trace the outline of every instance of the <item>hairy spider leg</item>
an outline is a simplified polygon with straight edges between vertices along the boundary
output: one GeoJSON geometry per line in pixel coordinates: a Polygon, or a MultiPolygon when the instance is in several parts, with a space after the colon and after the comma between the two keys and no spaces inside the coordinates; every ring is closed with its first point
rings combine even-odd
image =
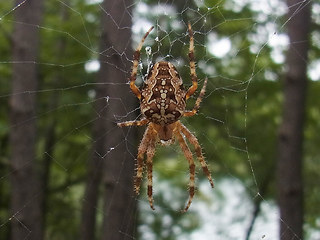
{"type": "Polygon", "coordinates": [[[140,119],[142,120],[129,121],[118,123],[117,122],[117,126],[121,127],[136,126],[141,126],[145,125],[150,121],[147,119],[140,119]]]}
{"type": "Polygon", "coordinates": [[[202,88],[198,97],[192,110],[190,111],[185,111],[183,115],[183,116],[188,117],[195,115],[198,111],[200,107],[200,105],[205,94],[206,87],[207,85],[207,80],[208,80],[206,77],[202,88]]]}
{"type": "MultiPolygon", "coordinates": [[[[149,142],[148,148],[147,151],[147,158],[146,162],[147,170],[147,181],[148,179],[147,186],[147,192],[150,208],[151,206],[151,209],[155,210],[154,206],[153,205],[153,191],[152,186],[153,182],[152,179],[153,169],[153,165],[152,160],[155,154],[155,144],[156,140],[155,137],[152,137],[149,142]]],[[[153,136],[156,136],[157,134],[153,129],[153,136]]],[[[152,128],[151,125],[150,128],[152,128]]]]}
{"type": "Polygon", "coordinates": [[[214,184],[212,179],[211,174],[205,161],[203,155],[201,147],[196,137],[180,122],[179,121],[181,131],[189,141],[192,145],[194,145],[197,158],[199,161],[202,167],[203,171],[206,175],[209,181],[212,188],[214,188],[214,184]]]}
{"type": "MultiPolygon", "coordinates": [[[[148,130],[148,128],[147,128],[142,139],[138,149],[137,164],[136,172],[136,176],[134,182],[134,189],[136,194],[138,195],[140,191],[141,179],[142,179],[143,171],[143,165],[144,155],[147,150],[147,144],[149,140],[152,136],[148,130]]],[[[141,126],[145,125],[150,121],[146,119],[141,119],[143,120],[130,121],[119,123],[116,124],[120,127],[137,126],[141,126]]]]}
{"type": "Polygon", "coordinates": [[[186,99],[187,99],[192,95],[193,95],[196,90],[198,86],[198,79],[196,73],[195,61],[194,52],[194,43],[193,30],[192,32],[190,21],[188,24],[188,30],[190,38],[189,52],[188,57],[189,55],[190,73],[191,78],[192,82],[192,85],[188,90],[186,94],[186,99]]]}
{"type": "Polygon", "coordinates": [[[139,89],[135,84],[138,68],[139,61],[140,57],[140,52],[144,42],[147,37],[154,27],[153,25],[147,32],[142,39],[136,50],[133,55],[133,63],[131,75],[129,81],[130,79],[130,87],[132,91],[137,97],[139,99],[141,99],[141,93],[139,89]]]}
{"type": "Polygon", "coordinates": [[[195,166],[192,153],[184,139],[180,132],[180,131],[179,127],[175,132],[175,135],[185,156],[188,161],[189,165],[189,172],[190,176],[189,183],[189,198],[188,202],[186,206],[182,211],[182,212],[186,212],[189,208],[192,202],[193,196],[194,198],[195,188],[195,166]]]}
{"type": "Polygon", "coordinates": [[[153,137],[152,133],[152,129],[148,126],[145,132],[138,148],[137,161],[136,175],[134,179],[134,189],[136,194],[138,195],[140,191],[141,179],[142,181],[143,174],[144,160],[144,156],[148,149],[150,139],[154,138],[153,137]]]}

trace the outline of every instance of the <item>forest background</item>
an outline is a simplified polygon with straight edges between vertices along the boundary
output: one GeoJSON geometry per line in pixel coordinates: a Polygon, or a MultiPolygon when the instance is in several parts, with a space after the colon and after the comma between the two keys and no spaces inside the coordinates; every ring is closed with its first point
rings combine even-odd
{"type": "MultiPolygon", "coordinates": [[[[0,239],[20,240],[25,239],[228,239],[320,239],[319,147],[320,113],[319,91],[320,67],[319,55],[320,47],[320,3],[316,1],[240,1],[232,0],[210,1],[177,1],[147,0],[143,1],[43,0],[0,1],[0,239]],[[117,128],[116,123],[140,118],[139,103],[130,91],[128,83],[134,49],[151,24],[155,26],[142,49],[137,85],[141,85],[150,63],[161,60],[170,61],[176,65],[187,87],[191,84],[188,57],[189,38],[186,27],[189,21],[195,34],[195,55],[200,88],[204,78],[208,77],[207,91],[198,115],[181,121],[198,137],[215,181],[215,189],[211,188],[199,167],[197,173],[197,191],[189,212],[184,214],[179,211],[187,201],[188,164],[177,144],[168,147],[158,146],[154,161],[154,177],[155,211],[149,209],[145,186],[138,197],[133,192],[134,162],[144,127],[117,128]]],[[[192,109],[196,96],[188,101],[188,108],[192,109]]]]}

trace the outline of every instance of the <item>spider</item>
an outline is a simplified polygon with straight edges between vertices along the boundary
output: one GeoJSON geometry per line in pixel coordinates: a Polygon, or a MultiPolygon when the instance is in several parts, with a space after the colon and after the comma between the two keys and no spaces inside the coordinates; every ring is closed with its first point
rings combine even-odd
{"type": "Polygon", "coordinates": [[[154,210],[153,201],[152,178],[152,169],[153,167],[152,160],[155,154],[155,148],[157,143],[164,145],[168,145],[173,143],[176,138],[189,164],[189,198],[185,208],[181,211],[185,212],[190,208],[195,191],[195,166],[192,153],[187,144],[186,139],[194,146],[195,153],[213,189],[214,185],[213,180],[203,156],[201,147],[197,139],[179,120],[182,117],[189,117],[195,115],[198,111],[204,94],[207,83],[207,77],[205,80],[203,86],[192,110],[190,111],[186,110],[186,100],[190,98],[195,92],[198,86],[198,79],[196,73],[194,54],[194,44],[193,33],[190,22],[188,25],[188,30],[190,39],[189,54],[189,60],[192,85],[188,90],[184,89],[182,80],[174,65],[170,62],[162,61],[155,63],[147,74],[144,81],[144,85],[141,90],[135,85],[141,49],[145,40],[154,27],[153,26],[147,31],[134,53],[133,58],[133,65],[130,80],[130,87],[132,91],[140,101],[140,107],[143,117],[141,120],[118,123],[118,127],[133,126],[139,126],[148,125],[138,149],[136,175],[134,181],[134,189],[136,194],[139,195],[143,171],[143,167],[146,165],[148,185],[147,190],[148,200],[151,208],[154,210]],[[146,153],[146,164],[144,162],[144,156],[146,153]]]}

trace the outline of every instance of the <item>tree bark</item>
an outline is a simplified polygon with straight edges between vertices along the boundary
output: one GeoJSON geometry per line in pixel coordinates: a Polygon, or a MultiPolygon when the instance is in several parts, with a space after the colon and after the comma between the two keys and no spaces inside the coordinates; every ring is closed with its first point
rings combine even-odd
{"type": "Polygon", "coordinates": [[[80,229],[80,240],[88,240],[95,239],[96,215],[97,203],[98,205],[99,190],[101,186],[101,182],[102,172],[104,164],[105,158],[107,130],[106,125],[106,112],[108,103],[104,100],[107,95],[107,85],[103,85],[105,79],[100,78],[95,88],[96,95],[95,100],[94,109],[97,114],[97,118],[94,122],[92,132],[93,145],[92,146],[92,152],[89,160],[87,169],[88,169],[85,192],[83,200],[82,217],[80,229]]]}
{"type": "MultiPolygon", "coordinates": [[[[44,154],[42,159],[41,172],[42,172],[41,177],[42,188],[41,195],[41,199],[43,210],[43,223],[44,229],[47,221],[48,206],[49,190],[50,178],[51,174],[54,151],[54,147],[56,142],[57,137],[56,132],[57,126],[58,121],[57,116],[51,116],[49,122],[46,126],[44,137],[44,154]]],[[[55,47],[56,51],[56,59],[61,60],[65,57],[66,45],[66,38],[63,36],[61,36],[56,43],[55,47]]],[[[59,92],[53,91],[48,104],[48,111],[56,109],[59,104],[60,96],[59,92]]],[[[53,88],[58,88],[61,79],[63,79],[59,71],[52,77],[53,88]]],[[[62,22],[66,22],[68,20],[69,16],[68,12],[65,7],[61,7],[59,15],[62,20],[62,22]]]]}
{"type": "Polygon", "coordinates": [[[95,238],[96,216],[96,211],[98,203],[99,189],[103,190],[104,211],[101,238],[114,240],[132,238],[135,226],[135,219],[132,215],[135,211],[135,201],[133,197],[133,184],[134,162],[136,151],[136,129],[122,129],[117,127],[117,121],[116,116],[124,116],[131,110],[137,108],[137,101],[130,92],[129,86],[125,84],[131,67],[132,62],[128,60],[132,57],[131,42],[131,11],[132,1],[105,0],[101,5],[102,10],[101,23],[102,35],[101,33],[100,51],[101,53],[99,57],[100,69],[97,78],[97,84],[95,88],[96,95],[95,100],[95,110],[97,118],[93,126],[93,146],[91,159],[89,160],[88,175],[83,203],[83,208],[81,228],[81,240],[90,240],[95,238]],[[101,189],[101,181],[103,181],[103,189],[101,189]]]}
{"type": "Polygon", "coordinates": [[[288,15],[289,19],[287,24],[290,43],[286,61],[287,70],[284,82],[284,100],[283,119],[279,131],[279,156],[277,168],[278,190],[278,199],[280,211],[280,236],[281,240],[303,239],[303,190],[302,167],[303,128],[305,111],[305,103],[307,83],[307,78],[306,74],[309,44],[308,40],[309,36],[310,10],[310,1],[302,2],[298,0],[287,0],[287,5],[289,9],[288,15]]]}
{"type": "MultiPolygon", "coordinates": [[[[43,239],[42,212],[39,196],[41,187],[36,175],[35,168],[36,121],[36,94],[38,79],[37,65],[36,64],[39,48],[39,27],[43,13],[43,0],[29,0],[16,9],[14,15],[15,22],[13,36],[13,62],[17,62],[13,66],[12,92],[10,100],[10,122],[11,126],[10,137],[11,154],[10,167],[11,172],[10,176],[11,188],[11,240],[17,240],[26,239],[39,240],[43,239]]],[[[21,4],[22,0],[17,0],[15,5],[21,4]]]]}
{"type": "MultiPolygon", "coordinates": [[[[103,180],[104,185],[104,216],[102,228],[102,239],[111,239],[115,240],[120,239],[133,239],[135,227],[136,205],[133,190],[134,159],[136,158],[137,128],[120,128],[115,124],[120,121],[116,116],[126,116],[130,110],[137,108],[137,100],[131,92],[128,84],[128,77],[130,73],[132,63],[130,60],[133,53],[131,45],[131,14],[132,0],[119,1],[117,0],[104,0],[102,7],[105,11],[102,15],[102,40],[100,48],[102,52],[107,49],[100,57],[101,68],[98,77],[105,80],[109,99],[109,104],[107,107],[107,117],[106,121],[107,133],[107,141],[105,147],[107,153],[105,157],[105,164],[103,180]]],[[[129,117],[137,118],[136,114],[129,115],[129,117]]]]}

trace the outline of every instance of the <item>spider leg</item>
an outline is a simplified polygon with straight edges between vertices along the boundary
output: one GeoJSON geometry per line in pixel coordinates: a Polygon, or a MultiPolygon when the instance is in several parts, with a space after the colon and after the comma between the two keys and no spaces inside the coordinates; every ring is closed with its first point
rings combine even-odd
{"type": "Polygon", "coordinates": [[[180,128],[182,133],[184,134],[191,144],[193,144],[195,148],[195,152],[198,159],[202,167],[203,171],[206,175],[213,189],[214,185],[210,172],[203,156],[201,147],[196,137],[181,123],[180,124],[180,128]]]}
{"type": "Polygon", "coordinates": [[[200,105],[205,94],[206,87],[207,85],[207,80],[209,79],[205,78],[205,80],[203,86],[197,99],[193,109],[190,111],[185,111],[183,116],[188,117],[195,115],[198,111],[200,107],[200,105]]]}
{"type": "Polygon", "coordinates": [[[139,89],[135,84],[138,68],[139,61],[140,57],[140,52],[144,42],[147,37],[154,27],[152,26],[147,32],[142,39],[140,43],[135,51],[133,55],[133,63],[131,75],[129,81],[130,79],[130,87],[132,91],[137,97],[139,99],[141,99],[141,93],[139,89]]]}
{"type": "Polygon", "coordinates": [[[191,78],[192,82],[192,85],[188,90],[186,94],[186,99],[188,99],[196,90],[198,86],[198,79],[196,73],[195,61],[194,54],[194,41],[193,32],[191,28],[191,24],[189,22],[188,25],[188,30],[190,39],[189,52],[188,57],[189,55],[190,73],[191,78]]]}
{"type": "Polygon", "coordinates": [[[142,120],[134,121],[129,121],[118,123],[116,124],[120,127],[136,126],[141,126],[145,125],[150,121],[146,119],[140,119],[142,120]]]}
{"type": "Polygon", "coordinates": [[[147,151],[149,145],[148,143],[152,137],[152,133],[150,127],[147,127],[147,128],[140,143],[138,150],[137,158],[137,162],[136,175],[134,179],[134,189],[136,194],[138,195],[140,191],[140,187],[143,174],[143,170],[144,164],[143,159],[144,161],[144,155],[147,151]]]}
{"type": "MultiPolygon", "coordinates": [[[[151,137],[151,139],[150,139],[147,151],[147,158],[146,162],[147,170],[147,180],[148,178],[147,187],[147,192],[150,208],[151,206],[151,209],[155,210],[154,206],[153,205],[153,191],[152,187],[153,183],[152,178],[152,171],[153,165],[152,160],[154,156],[155,152],[155,137],[151,137]]],[[[156,132],[155,135],[152,136],[156,136],[156,132]]]]}
{"type": "Polygon", "coordinates": [[[195,166],[192,153],[189,148],[183,137],[179,131],[180,130],[176,130],[175,133],[176,138],[177,136],[178,141],[183,152],[188,161],[189,165],[190,178],[189,183],[189,199],[187,204],[184,210],[181,211],[186,212],[189,208],[192,202],[193,196],[194,198],[195,186],[195,166]]]}

